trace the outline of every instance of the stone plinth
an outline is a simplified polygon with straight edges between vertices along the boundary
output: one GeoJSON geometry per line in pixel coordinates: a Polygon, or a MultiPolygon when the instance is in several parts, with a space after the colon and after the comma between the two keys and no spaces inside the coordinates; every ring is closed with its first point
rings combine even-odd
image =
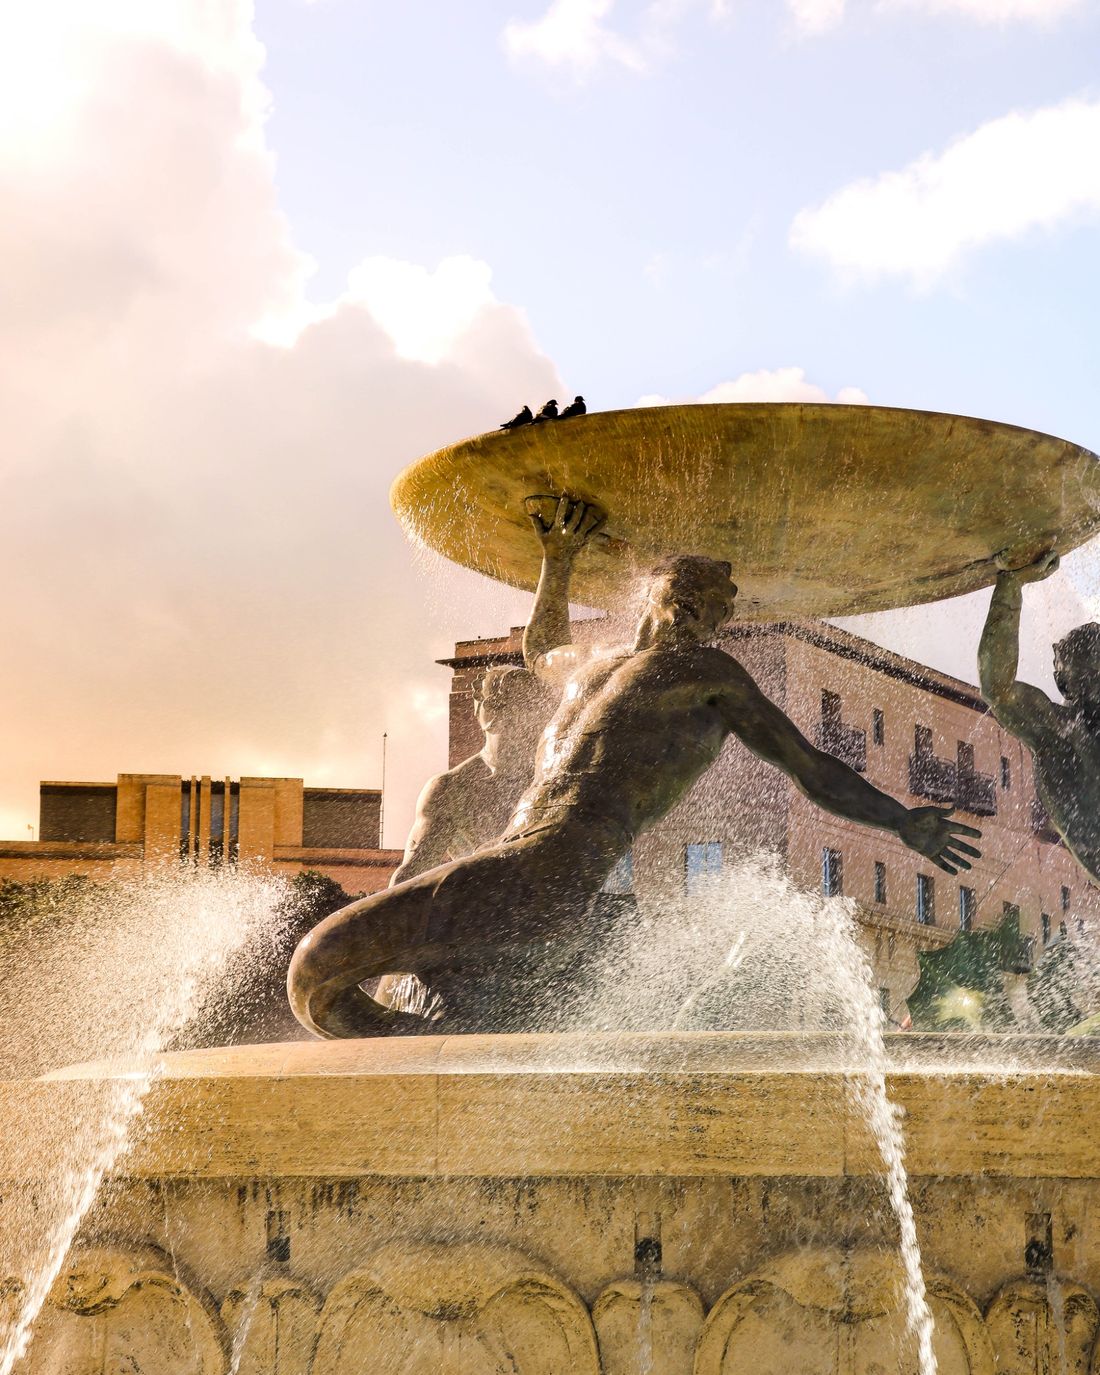
{"type": "MultiPolygon", "coordinates": [[[[915,1370],[899,1304],[896,1226],[885,1200],[876,1150],[852,1105],[842,1045],[832,1038],[704,1034],[469,1037],[289,1044],[167,1055],[147,1098],[136,1142],[83,1234],[42,1316],[25,1370],[36,1375],[111,1375],[136,1368],[164,1375],[351,1375],[365,1369],[430,1375],[665,1372],[722,1375],[915,1370]]],[[[897,1037],[889,1090],[904,1109],[913,1195],[944,1374],[1100,1369],[1092,1353],[1099,1323],[1100,1231],[1090,1224],[1100,1204],[1100,1081],[1091,1047],[1004,1038],[995,1069],[982,1068],[983,1047],[946,1038],[897,1037]],[[1038,1050],[1061,1056],[1045,1069],[1019,1067],[1038,1050]],[[1053,1269],[1031,1246],[1050,1235],[1053,1269]]],[[[101,1064],[0,1088],[0,1229],[41,1192],[67,1130],[136,1067],[101,1064]]]]}

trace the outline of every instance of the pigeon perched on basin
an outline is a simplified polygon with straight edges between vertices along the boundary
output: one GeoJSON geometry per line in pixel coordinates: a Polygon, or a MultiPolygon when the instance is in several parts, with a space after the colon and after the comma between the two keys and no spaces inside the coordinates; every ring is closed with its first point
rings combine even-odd
{"type": "Polygon", "coordinates": [[[555,420],[559,419],[558,407],[556,399],[550,399],[545,404],[534,418],[534,423],[538,423],[549,420],[555,420]]]}
{"type": "Polygon", "coordinates": [[[508,430],[518,428],[533,423],[534,418],[529,406],[525,405],[522,408],[512,419],[501,424],[499,428],[503,430],[508,430]]]}
{"type": "Polygon", "coordinates": [[[586,413],[586,405],[583,396],[578,395],[571,404],[570,404],[563,410],[558,418],[563,419],[583,415],[586,413]]]}

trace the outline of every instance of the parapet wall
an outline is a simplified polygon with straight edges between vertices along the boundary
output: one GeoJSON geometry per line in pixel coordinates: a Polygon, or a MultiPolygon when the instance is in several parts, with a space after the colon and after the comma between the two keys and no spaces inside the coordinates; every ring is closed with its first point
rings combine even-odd
{"type": "MultiPolygon", "coordinates": [[[[255,1047],[167,1056],[149,1094],[139,1139],[85,1227],[37,1327],[25,1375],[115,1375],[123,1369],[170,1375],[398,1375],[628,1375],[760,1375],[916,1371],[902,1312],[896,1224],[886,1202],[874,1146],[856,1114],[830,1039],[700,1035],[653,1037],[459,1037],[255,1047]]],[[[890,1084],[906,1115],[912,1188],[942,1375],[1099,1371],[1100,1230],[1091,1224],[1100,1206],[1099,1084],[1089,1047],[1070,1048],[1056,1068],[992,1073],[971,1060],[937,1075],[922,1066],[936,1048],[910,1037],[907,1067],[890,1084]]],[[[0,1088],[0,1231],[11,1232],[40,1201],[59,1123],[86,1120],[91,1098],[126,1080],[127,1067],[90,1067],[0,1088]]],[[[17,1304],[16,1277],[0,1290],[17,1304]]]]}

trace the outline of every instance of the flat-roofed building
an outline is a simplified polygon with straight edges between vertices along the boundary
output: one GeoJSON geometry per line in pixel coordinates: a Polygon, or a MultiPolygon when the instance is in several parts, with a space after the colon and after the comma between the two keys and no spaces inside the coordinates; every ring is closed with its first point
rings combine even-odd
{"type": "Polygon", "coordinates": [[[385,887],[402,854],[380,846],[381,795],[379,790],[305,787],[302,779],[245,777],[239,779],[153,774],[120,774],[114,783],[44,781],[40,786],[40,815],[37,841],[0,841],[0,880],[56,879],[76,874],[99,880],[142,873],[147,866],[181,862],[216,867],[224,864],[261,865],[289,875],[309,869],[334,878],[349,894],[369,893],[385,887]]]}
{"type": "MultiPolygon", "coordinates": [[[[721,642],[814,744],[845,761],[876,786],[910,807],[931,803],[954,805],[959,819],[982,828],[982,857],[971,871],[949,876],[888,834],[838,818],[813,806],[779,770],[762,764],[734,737],[728,741],[715,765],[672,813],[636,840],[630,866],[639,903],[684,894],[702,876],[719,872],[753,851],[774,851],[799,887],[848,897],[855,902],[861,940],[890,1013],[898,1020],[918,975],[916,951],[944,945],[960,927],[992,926],[1017,912],[1033,959],[1066,923],[1100,919],[1100,893],[1053,832],[1037,797],[1030,755],[1023,745],[998,726],[974,687],[828,624],[767,624],[727,629],[721,642]]],[[[454,658],[444,661],[453,671],[450,708],[452,764],[481,747],[470,693],[479,674],[492,663],[522,663],[520,628],[505,637],[457,643],[454,658]]],[[[599,620],[575,623],[576,639],[598,639],[606,631],[599,620]]]]}

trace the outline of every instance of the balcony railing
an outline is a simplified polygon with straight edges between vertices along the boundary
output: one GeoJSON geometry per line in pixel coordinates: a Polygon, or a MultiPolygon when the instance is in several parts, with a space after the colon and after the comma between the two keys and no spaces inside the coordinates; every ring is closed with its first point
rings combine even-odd
{"type": "Polygon", "coordinates": [[[842,725],[823,722],[819,734],[819,747],[825,752],[839,759],[855,771],[861,773],[866,772],[867,762],[866,734],[863,730],[842,725]]]}
{"type": "Polygon", "coordinates": [[[931,730],[919,725],[916,729],[914,751],[909,760],[909,786],[912,793],[934,802],[953,804],[963,810],[979,816],[991,816],[997,813],[997,798],[996,781],[992,776],[981,773],[974,767],[974,749],[968,742],[958,741],[956,761],[941,758],[934,753],[931,730]]]}
{"type": "Polygon", "coordinates": [[[993,777],[974,772],[959,772],[955,802],[960,809],[981,816],[991,816],[997,814],[997,798],[995,781],[993,777]]]}
{"type": "Polygon", "coordinates": [[[840,695],[827,691],[822,691],[821,722],[818,734],[818,745],[821,750],[839,759],[855,771],[862,773],[867,770],[867,751],[866,734],[864,730],[846,725],[842,718],[840,695]]]}
{"type": "Polygon", "coordinates": [[[957,765],[931,755],[916,753],[909,757],[909,789],[911,793],[938,803],[955,803],[958,789],[957,765]]]}

